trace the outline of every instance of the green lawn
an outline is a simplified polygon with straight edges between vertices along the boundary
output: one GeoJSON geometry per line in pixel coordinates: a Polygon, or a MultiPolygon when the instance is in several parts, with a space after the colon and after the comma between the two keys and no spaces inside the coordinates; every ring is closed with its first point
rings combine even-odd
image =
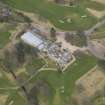
{"type": "Polygon", "coordinates": [[[53,97],[52,99],[52,96],[50,97],[48,97],[50,102],[49,101],[49,105],[54,105],[52,104],[54,100],[53,100],[56,94],[56,89],[58,93],[59,92],[62,105],[66,105],[70,100],[70,98],[74,90],[75,86],[75,81],[81,77],[81,76],[87,72],[93,67],[96,65],[96,59],[90,56],[85,55],[79,58],[77,58],[77,61],[73,64],[71,65],[73,66],[68,67],[67,71],[63,74],[61,74],[55,71],[45,71],[41,72],[38,76],[34,77],[30,82],[31,83],[36,83],[34,82],[38,79],[41,79],[47,81],[49,85],[52,89],[53,95],[52,93],[53,97]],[[61,93],[61,87],[64,86],[64,93],[61,93]]]}
{"type": "Polygon", "coordinates": [[[4,33],[4,31],[0,31],[0,49],[4,47],[8,42],[9,41],[10,33],[5,31],[4,33]]]}
{"type": "Polygon", "coordinates": [[[45,18],[46,18],[51,22],[57,27],[61,29],[68,30],[77,30],[86,29],[90,27],[98,21],[98,19],[97,19],[89,13],[86,9],[87,7],[90,8],[96,9],[99,10],[104,10],[105,8],[105,6],[102,4],[98,4],[100,3],[93,2],[89,0],[80,0],[79,4],[74,7],[66,7],[58,5],[54,3],[50,3],[46,0],[5,0],[6,4],[7,3],[11,6],[15,8],[29,12],[37,13],[38,14],[44,17],[45,18]],[[71,23],[68,23],[67,21],[67,17],[68,17],[72,20],[71,23]],[[87,16],[86,18],[82,18],[80,17],[84,15],[88,15],[87,16]],[[65,22],[63,23],[59,22],[59,20],[63,20],[65,22]]]}

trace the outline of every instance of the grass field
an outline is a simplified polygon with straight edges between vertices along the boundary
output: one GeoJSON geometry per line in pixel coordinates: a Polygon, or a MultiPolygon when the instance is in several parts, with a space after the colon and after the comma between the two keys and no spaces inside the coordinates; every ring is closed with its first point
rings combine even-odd
{"type": "Polygon", "coordinates": [[[26,96],[24,96],[20,93],[21,91],[20,92],[16,90],[17,91],[12,90],[14,91],[8,92],[9,94],[8,98],[5,104],[6,105],[10,105],[11,102],[13,102],[13,105],[28,105],[27,99],[24,97],[26,96]]]}
{"type": "Polygon", "coordinates": [[[16,82],[11,81],[10,78],[9,78],[11,76],[11,75],[10,73],[8,78],[8,76],[7,77],[6,72],[5,73],[0,65],[0,88],[4,88],[16,86],[16,82]]]}
{"type": "MultiPolygon", "coordinates": [[[[104,10],[105,8],[105,6],[102,4],[97,3],[89,0],[79,0],[82,2],[80,3],[74,7],[65,7],[52,3],[51,4],[48,2],[44,0],[5,0],[6,3],[15,8],[29,12],[40,14],[43,17],[47,19],[52,23],[58,28],[65,30],[80,30],[87,29],[97,22],[99,20],[98,19],[91,15],[86,9],[88,6],[88,8],[92,8],[98,10],[104,10]],[[69,23],[67,22],[67,18],[69,18],[72,20],[71,23],[69,23]],[[86,15],[88,17],[83,18],[80,16],[84,16],[86,15]],[[59,20],[65,21],[63,22],[65,23],[60,23],[59,20]]],[[[40,72],[39,74],[30,80],[31,85],[32,84],[35,84],[35,81],[38,80],[45,80],[49,85],[52,91],[51,96],[49,97],[46,96],[48,100],[48,105],[65,105],[70,104],[70,100],[74,90],[75,90],[75,84],[76,80],[80,78],[81,76],[87,72],[93,67],[96,65],[96,59],[93,57],[88,55],[84,55],[82,56],[77,58],[76,62],[74,63],[66,69],[68,70],[62,74],[58,73],[60,72],[52,71],[48,70],[40,72]],[[62,91],[62,87],[64,87],[63,92],[60,91],[62,91]]],[[[15,90],[1,91],[0,89],[0,94],[7,94],[8,96],[8,98],[5,104],[5,105],[9,105],[12,101],[14,105],[27,105],[27,101],[26,101],[25,97],[20,94],[21,91],[19,90],[15,90]]],[[[21,79],[21,82],[23,82],[29,78],[30,77],[28,73],[32,74],[34,70],[40,69],[44,64],[43,61],[39,60],[36,59],[33,63],[26,68],[27,69],[26,72],[20,72],[20,74],[18,75],[21,79]],[[32,70],[32,71],[30,70],[31,68],[32,70]]],[[[3,48],[7,43],[9,41],[10,33],[8,28],[4,28],[7,30],[0,30],[0,48],[3,48]]],[[[0,79],[0,88],[11,87],[16,86],[16,82],[14,85],[6,76],[5,73],[2,73],[0,79]]],[[[49,63],[49,66],[47,67],[51,67],[55,66],[55,64],[49,63]]],[[[43,97],[44,96],[40,97],[43,98],[43,97]]]]}
{"type": "MultiPolygon", "coordinates": [[[[70,103],[70,97],[71,97],[73,92],[75,88],[75,81],[81,77],[81,76],[87,72],[93,67],[96,65],[96,59],[94,59],[94,58],[90,56],[85,55],[79,58],[77,58],[77,61],[73,64],[71,65],[73,66],[68,67],[67,71],[63,74],[61,74],[55,71],[45,71],[41,72],[38,76],[34,77],[30,82],[31,83],[36,83],[34,82],[38,79],[41,79],[47,81],[47,82],[49,85],[50,87],[51,85],[52,91],[53,93],[51,97],[47,97],[49,98],[49,104],[47,105],[54,105],[51,103],[53,103],[55,99],[54,97],[57,97],[58,96],[60,101],[62,104],[63,105],[67,105],[65,104],[70,103]],[[62,85],[64,88],[64,93],[61,93],[62,88],[61,90],[62,85]],[[56,95],[57,93],[57,96],[56,95]]],[[[59,104],[57,105],[62,105],[60,104],[59,104]]]]}
{"type": "Polygon", "coordinates": [[[89,37],[92,39],[101,39],[105,38],[105,25],[102,26],[95,32],[89,37]]]}
{"type": "Polygon", "coordinates": [[[1,105],[28,105],[28,103],[26,97],[22,95],[20,90],[0,90],[0,96],[2,96],[6,95],[7,97],[6,99],[2,99],[6,101],[1,105]]]}
{"type": "Polygon", "coordinates": [[[31,61],[27,63],[21,67],[16,70],[15,69],[15,73],[18,78],[20,84],[23,84],[25,82],[34,74],[41,68],[43,67],[44,64],[45,66],[45,61],[42,59],[38,57],[35,58],[31,61]]]}
{"type": "Polygon", "coordinates": [[[25,95],[24,97],[21,93],[21,92],[20,88],[19,90],[15,89],[17,90],[13,89],[11,89],[18,86],[16,80],[15,82],[14,78],[11,78],[12,75],[2,70],[2,67],[0,67],[0,99],[1,101],[0,105],[2,104],[3,105],[10,105],[10,104],[12,101],[14,105],[28,105],[27,101],[25,97],[25,95]],[[7,98],[5,99],[2,97],[7,96],[7,98]],[[4,103],[2,103],[2,102],[3,99],[3,102],[6,102],[4,103]]]}
{"type": "Polygon", "coordinates": [[[0,31],[0,49],[4,47],[8,42],[9,41],[10,33],[5,31],[5,32],[0,31]]]}
{"type": "Polygon", "coordinates": [[[4,47],[9,41],[10,35],[11,37],[11,32],[10,31],[14,30],[14,26],[7,23],[0,23],[0,49],[4,47]]]}
{"type": "Polygon", "coordinates": [[[11,6],[17,9],[23,10],[29,12],[36,13],[42,16],[47,19],[57,27],[61,29],[68,30],[77,30],[86,29],[90,27],[98,21],[98,19],[97,19],[89,13],[86,9],[88,6],[88,8],[92,8],[98,10],[104,10],[105,8],[105,6],[102,4],[96,3],[98,2],[93,2],[90,0],[80,0],[80,2],[74,7],[66,7],[58,5],[54,3],[51,3],[46,0],[5,0],[5,2],[9,4],[11,6]],[[67,22],[67,18],[70,18],[72,20],[71,23],[67,22]],[[85,16],[84,15],[88,16],[86,18],[82,18],[81,16],[85,16]],[[62,23],[58,20],[61,20],[65,22],[63,23],[62,23]]]}
{"type": "Polygon", "coordinates": [[[29,62],[25,67],[27,72],[29,73],[33,73],[38,70],[44,65],[45,65],[45,62],[42,58],[36,57],[37,58],[33,59],[31,63],[29,62]]]}

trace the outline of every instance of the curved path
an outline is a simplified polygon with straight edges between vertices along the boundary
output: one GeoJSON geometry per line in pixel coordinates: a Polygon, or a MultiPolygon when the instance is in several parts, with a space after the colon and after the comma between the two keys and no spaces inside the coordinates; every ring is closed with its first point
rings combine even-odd
{"type": "Polygon", "coordinates": [[[92,34],[95,30],[105,24],[105,17],[104,19],[100,21],[91,28],[85,31],[84,32],[85,35],[88,36],[92,34]]]}

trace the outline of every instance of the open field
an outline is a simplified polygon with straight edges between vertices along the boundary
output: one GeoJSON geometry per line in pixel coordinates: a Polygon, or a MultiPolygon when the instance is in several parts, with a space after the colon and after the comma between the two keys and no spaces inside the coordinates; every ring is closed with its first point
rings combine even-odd
{"type": "Polygon", "coordinates": [[[88,8],[86,9],[94,16],[98,18],[103,18],[101,17],[105,16],[105,10],[101,11],[96,10],[88,8]]]}
{"type": "Polygon", "coordinates": [[[98,2],[104,4],[105,4],[105,0],[91,0],[94,1],[98,2]]]}
{"type": "Polygon", "coordinates": [[[101,26],[98,30],[97,28],[96,32],[95,32],[89,37],[92,39],[101,39],[105,38],[105,25],[101,26]]]}
{"type": "Polygon", "coordinates": [[[86,96],[90,96],[88,97],[94,96],[96,92],[100,90],[100,91],[104,88],[105,84],[105,75],[101,69],[103,69],[97,66],[91,70],[83,76],[78,80],[76,81],[76,85],[82,84],[80,85],[82,85],[84,89],[84,94],[85,92],[86,96]]]}
{"type": "Polygon", "coordinates": [[[46,64],[44,60],[40,58],[35,57],[37,58],[32,60],[34,61],[28,63],[21,68],[17,69],[15,72],[15,73],[18,78],[20,82],[21,83],[25,82],[34,74],[41,68],[44,67],[42,66],[46,64]]]}
{"type": "Polygon", "coordinates": [[[4,71],[3,72],[1,65],[0,67],[0,105],[28,105],[27,101],[26,100],[25,96],[24,96],[19,92],[21,92],[20,88],[19,90],[15,87],[18,87],[17,82],[13,79],[15,78],[10,77],[13,76],[11,74],[4,71]]]}
{"type": "Polygon", "coordinates": [[[11,80],[14,78],[8,78],[11,77],[11,74],[6,75],[8,74],[4,71],[3,70],[1,66],[0,67],[0,88],[4,88],[16,86],[16,84],[17,84],[15,80],[11,80]]]}
{"type": "MultiPolygon", "coordinates": [[[[21,85],[25,83],[25,85],[27,89],[31,89],[35,84],[38,80],[42,80],[47,83],[50,90],[51,94],[48,96],[42,93],[38,94],[39,104],[42,105],[71,105],[71,99],[72,95],[75,90],[75,84],[78,79],[90,70],[97,64],[97,59],[90,55],[81,54],[78,56],[76,56],[76,61],[72,64],[62,73],[54,69],[58,69],[56,63],[47,58],[46,61],[44,59],[35,57],[37,58],[32,61],[33,62],[28,61],[21,67],[15,70],[16,75],[21,85]],[[41,70],[42,67],[42,72],[41,70]]],[[[98,2],[95,2],[91,0],[80,0],[79,4],[73,7],[66,7],[58,5],[54,3],[49,2],[46,0],[6,0],[4,1],[12,7],[23,11],[24,11],[37,14],[46,19],[50,22],[56,27],[60,29],[67,30],[75,30],[79,31],[87,29],[94,25],[94,24],[100,20],[100,19],[95,16],[93,15],[95,14],[91,14],[91,11],[88,11],[87,8],[91,8],[97,11],[105,11],[105,5],[98,2]],[[66,21],[70,18],[71,22],[66,21]]],[[[8,74],[0,69],[0,98],[4,98],[4,100],[2,100],[2,104],[9,105],[28,105],[26,98],[23,93],[21,89],[17,89],[18,85],[14,79],[8,74]]],[[[5,24],[4,26],[0,26],[0,48],[3,48],[9,41],[9,37],[10,39],[11,32],[14,28],[6,25],[5,29],[5,24]]],[[[98,30],[94,37],[99,38],[104,36],[105,31],[105,27],[99,29],[98,30]],[[102,32],[101,36],[97,33],[101,33],[102,32]]],[[[72,47],[74,51],[78,48],[72,47]]],[[[67,47],[67,44],[63,45],[67,47]]],[[[43,87],[41,87],[41,88],[43,92],[43,87]]],[[[97,75],[99,74],[95,74],[95,76],[97,75]]],[[[69,44],[70,48],[72,48],[71,47],[69,44]]],[[[32,93],[35,94],[37,93],[32,93]]]]}
{"type": "Polygon", "coordinates": [[[14,36],[13,32],[16,31],[18,32],[16,28],[18,28],[16,27],[21,25],[18,23],[22,23],[21,24],[26,22],[25,17],[20,15],[15,11],[12,9],[11,10],[8,6],[9,14],[11,14],[6,17],[2,17],[5,19],[1,19],[2,15],[2,9],[6,8],[7,6],[5,4],[1,3],[1,0],[0,3],[0,49],[2,49],[11,39],[11,35],[13,34],[14,36]]]}
{"type": "Polygon", "coordinates": [[[85,102],[89,105],[102,105],[104,104],[101,104],[105,102],[105,98],[103,97],[105,93],[105,88],[104,90],[105,86],[105,74],[103,69],[97,65],[94,67],[88,72],[81,77],[76,81],[76,88],[72,98],[79,104],[77,105],[82,105],[83,102],[89,98],[90,102],[85,102]]]}
{"type": "Polygon", "coordinates": [[[5,105],[10,105],[10,103],[13,105],[28,105],[28,103],[25,97],[26,96],[23,96],[20,92],[16,90],[17,91],[11,91],[10,93],[8,92],[9,93],[7,101],[6,101],[5,105]]]}
{"type": "Polygon", "coordinates": [[[91,39],[100,39],[105,38],[105,31],[101,32],[99,32],[98,34],[98,32],[92,35],[94,36],[91,36],[91,39]]]}
{"type": "Polygon", "coordinates": [[[10,34],[9,32],[0,32],[0,48],[2,48],[6,45],[9,40],[10,34]]]}
{"type": "MultiPolygon", "coordinates": [[[[67,71],[62,74],[58,73],[60,72],[52,71],[49,70],[48,72],[47,70],[45,71],[40,72],[37,76],[33,77],[30,81],[30,83],[33,83],[31,84],[35,83],[35,81],[39,79],[39,80],[41,79],[46,81],[49,85],[52,90],[52,94],[49,98],[48,96],[49,102],[49,104],[47,105],[54,105],[51,103],[54,103],[55,97],[59,98],[58,103],[61,102],[62,104],[63,105],[68,104],[66,103],[70,103],[70,97],[71,97],[73,92],[75,88],[75,81],[81,77],[81,76],[87,72],[93,67],[94,67],[96,63],[96,59],[93,58],[93,57],[85,55],[84,55],[81,57],[77,58],[77,61],[69,67],[68,66],[67,71]],[[79,69],[80,68],[82,69],[79,69]],[[63,91],[65,92],[62,92],[63,91]]],[[[60,105],[59,103],[58,105],[60,105]]]]}
{"type": "Polygon", "coordinates": [[[12,90],[3,90],[1,91],[0,89],[0,99],[2,99],[2,101],[0,101],[0,102],[4,103],[0,105],[28,105],[28,103],[24,95],[20,93],[22,91],[18,90],[14,90],[10,89],[12,90]]]}
{"type": "Polygon", "coordinates": [[[80,3],[77,3],[79,4],[73,7],[65,7],[58,5],[54,3],[51,3],[46,0],[29,0],[31,1],[27,0],[6,0],[5,2],[9,4],[11,6],[17,9],[29,12],[38,14],[43,17],[47,19],[57,27],[61,29],[68,30],[78,30],[85,29],[89,28],[99,20],[97,19],[89,13],[86,9],[87,8],[92,8],[98,10],[104,10],[105,8],[105,6],[103,4],[99,4],[99,3],[88,0],[80,0],[80,3]],[[71,19],[71,23],[67,22],[67,19],[71,19]],[[84,18],[82,18],[82,16],[87,16],[84,18]],[[63,21],[63,23],[61,22],[59,21],[63,21]]]}
{"type": "Polygon", "coordinates": [[[10,25],[5,23],[0,23],[0,48],[2,48],[9,42],[9,38],[11,34],[10,32],[13,28],[14,27],[10,25]]]}
{"type": "Polygon", "coordinates": [[[1,105],[4,105],[8,97],[8,95],[6,95],[0,94],[0,101],[1,105]]]}

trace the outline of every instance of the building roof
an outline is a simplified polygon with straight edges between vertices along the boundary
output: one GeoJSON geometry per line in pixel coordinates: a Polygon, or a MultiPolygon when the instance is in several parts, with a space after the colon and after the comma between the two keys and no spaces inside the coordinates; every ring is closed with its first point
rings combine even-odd
{"type": "Polygon", "coordinates": [[[21,36],[21,39],[26,43],[34,47],[38,47],[36,48],[41,49],[44,47],[43,41],[39,36],[38,38],[38,34],[34,33],[34,34],[31,32],[27,32],[25,33],[21,36]]]}

